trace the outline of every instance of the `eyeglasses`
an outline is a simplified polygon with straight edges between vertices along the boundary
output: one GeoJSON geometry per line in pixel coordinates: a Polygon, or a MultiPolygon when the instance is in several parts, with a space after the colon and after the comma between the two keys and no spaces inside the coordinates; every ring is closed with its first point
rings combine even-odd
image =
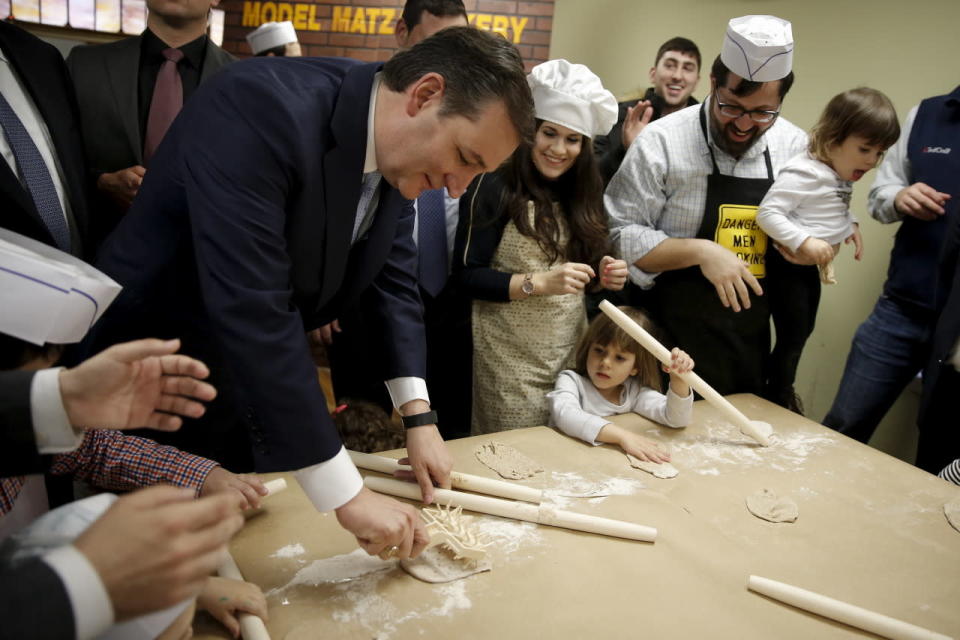
{"type": "Polygon", "coordinates": [[[760,124],[770,123],[779,116],[779,110],[775,111],[763,110],[748,110],[736,105],[721,103],[718,99],[717,106],[721,115],[728,118],[737,119],[747,114],[753,122],[760,124]]]}

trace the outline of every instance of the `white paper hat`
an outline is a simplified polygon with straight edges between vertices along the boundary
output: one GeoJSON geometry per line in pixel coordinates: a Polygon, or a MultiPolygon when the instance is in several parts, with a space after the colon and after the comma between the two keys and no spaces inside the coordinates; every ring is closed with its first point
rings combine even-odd
{"type": "Polygon", "coordinates": [[[791,72],[794,46],[791,23],[775,16],[765,15],[747,15],[729,21],[721,52],[721,59],[727,68],[743,78],[758,82],[769,82],[781,79],[791,72]]]}
{"type": "Polygon", "coordinates": [[[63,344],[79,342],[121,291],[120,285],[99,271],[79,259],[40,242],[4,229],[0,229],[0,332],[37,345],[46,343],[63,344]]]}
{"type": "Polygon", "coordinates": [[[615,96],[603,87],[600,79],[584,65],[571,63],[563,59],[555,59],[535,66],[527,78],[534,99],[536,117],[567,127],[590,138],[607,134],[616,122],[618,115],[618,106],[615,96]]]}
{"type": "Polygon", "coordinates": [[[252,50],[254,55],[281,46],[298,41],[295,29],[292,22],[288,21],[282,22],[267,22],[263,24],[255,30],[247,35],[246,38],[252,50]]]}

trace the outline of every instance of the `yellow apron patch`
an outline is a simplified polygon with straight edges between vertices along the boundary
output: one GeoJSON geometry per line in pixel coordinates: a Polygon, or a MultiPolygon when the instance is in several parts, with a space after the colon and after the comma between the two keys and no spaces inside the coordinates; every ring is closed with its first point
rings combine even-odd
{"type": "Polygon", "coordinates": [[[718,216],[719,216],[714,241],[733,252],[748,265],[751,273],[758,278],[765,278],[765,258],[767,247],[767,236],[756,222],[757,206],[730,204],[720,205],[718,216]]]}

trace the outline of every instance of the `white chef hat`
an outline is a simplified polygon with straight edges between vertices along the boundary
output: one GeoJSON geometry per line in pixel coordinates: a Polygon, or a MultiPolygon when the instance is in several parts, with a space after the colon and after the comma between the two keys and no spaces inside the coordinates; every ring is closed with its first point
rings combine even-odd
{"type": "Polygon", "coordinates": [[[567,127],[590,138],[607,134],[616,122],[618,115],[618,106],[615,96],[603,87],[600,79],[584,65],[571,63],[563,59],[555,59],[535,66],[527,78],[534,100],[536,117],[567,127]]]}
{"type": "Polygon", "coordinates": [[[47,245],[8,230],[0,229],[0,310],[0,332],[40,346],[46,343],[65,344],[79,341],[120,292],[120,285],[93,267],[74,257],[47,245]]]}
{"type": "Polygon", "coordinates": [[[729,20],[720,58],[727,68],[745,79],[758,82],[770,82],[784,78],[791,72],[794,46],[791,22],[774,16],[766,15],[749,15],[729,20]]]}
{"type": "Polygon", "coordinates": [[[263,52],[281,46],[298,41],[295,29],[292,22],[288,21],[282,22],[266,22],[246,36],[248,42],[255,56],[263,52]]]}

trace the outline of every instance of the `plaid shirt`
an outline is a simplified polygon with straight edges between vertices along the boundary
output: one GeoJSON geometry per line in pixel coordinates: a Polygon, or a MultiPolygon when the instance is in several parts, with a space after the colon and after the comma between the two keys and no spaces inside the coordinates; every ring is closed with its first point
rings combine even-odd
{"type": "MultiPolygon", "coordinates": [[[[157,484],[170,484],[176,486],[195,489],[198,494],[207,476],[219,464],[211,460],[183,452],[171,446],[164,446],[145,438],[129,436],[113,430],[90,430],[85,433],[82,443],[75,451],[54,456],[50,471],[55,475],[72,474],[75,479],[85,480],[98,487],[113,491],[126,491],[157,484]]],[[[23,485],[24,477],[0,478],[0,515],[8,513],[12,508],[23,485]]]]}

